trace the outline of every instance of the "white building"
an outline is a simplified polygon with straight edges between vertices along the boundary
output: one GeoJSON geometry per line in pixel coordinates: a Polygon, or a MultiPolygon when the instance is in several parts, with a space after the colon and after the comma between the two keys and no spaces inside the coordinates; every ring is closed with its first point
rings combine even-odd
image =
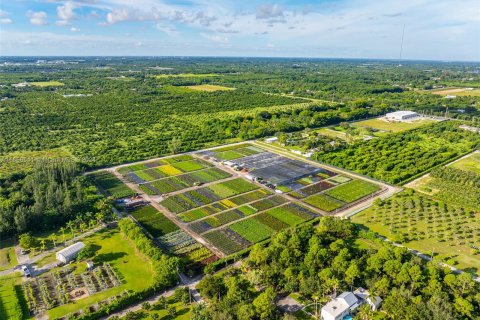
{"type": "Polygon", "coordinates": [[[394,121],[402,121],[411,120],[415,118],[419,117],[418,113],[411,111],[397,111],[395,112],[387,113],[385,117],[387,119],[385,120],[394,121]]]}
{"type": "Polygon", "coordinates": [[[346,316],[355,312],[359,305],[359,299],[351,292],[345,292],[333,299],[324,306],[321,310],[321,320],[342,320],[346,316]]]}
{"type": "Polygon", "coordinates": [[[272,143],[278,141],[278,137],[269,137],[271,138],[267,138],[266,137],[265,142],[270,143],[272,143]]]}
{"type": "Polygon", "coordinates": [[[78,242],[76,243],[71,245],[61,250],[56,253],[56,259],[64,263],[67,263],[72,260],[76,258],[78,254],[85,246],[86,245],[82,242],[78,242]]]}
{"type": "Polygon", "coordinates": [[[321,320],[343,320],[346,316],[354,314],[360,305],[367,303],[371,308],[372,311],[377,311],[381,304],[382,300],[379,296],[372,297],[368,291],[362,288],[358,288],[353,292],[345,292],[333,299],[324,306],[321,310],[321,320]]]}

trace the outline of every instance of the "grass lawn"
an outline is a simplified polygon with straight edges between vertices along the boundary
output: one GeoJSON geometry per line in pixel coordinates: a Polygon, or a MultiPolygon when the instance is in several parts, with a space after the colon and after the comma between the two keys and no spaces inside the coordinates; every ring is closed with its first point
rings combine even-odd
{"type": "Polygon", "coordinates": [[[382,130],[395,133],[404,131],[420,127],[429,124],[436,122],[435,120],[427,119],[421,119],[415,120],[411,122],[389,122],[379,118],[371,119],[353,123],[354,126],[368,127],[374,129],[382,130]]]}
{"type": "Polygon", "coordinates": [[[480,174],[480,152],[478,151],[471,154],[467,157],[453,163],[449,166],[462,170],[476,172],[474,173],[480,174]]]}
{"type": "Polygon", "coordinates": [[[13,238],[9,238],[11,239],[7,239],[0,241],[0,271],[5,270],[12,268],[18,264],[17,258],[14,249],[14,242],[13,238]]]}
{"type": "Polygon", "coordinates": [[[21,274],[17,272],[6,276],[0,277],[0,319],[8,319],[12,320],[19,319],[29,319],[27,308],[25,302],[21,293],[21,288],[22,278],[21,274]],[[19,315],[18,306],[19,306],[23,313],[23,317],[19,315]]]}
{"type": "Polygon", "coordinates": [[[186,86],[186,88],[187,88],[198,91],[214,92],[217,91],[228,91],[235,90],[235,88],[226,87],[224,86],[214,85],[204,84],[206,85],[202,85],[186,86]]]}
{"type": "Polygon", "coordinates": [[[355,215],[351,218],[353,222],[363,225],[385,237],[400,242],[406,246],[426,254],[431,254],[433,249],[436,259],[440,259],[458,268],[478,273],[480,272],[480,254],[473,252],[471,245],[478,245],[478,239],[480,227],[480,215],[470,213],[460,207],[442,203],[417,194],[409,195],[405,191],[386,200],[383,205],[374,204],[369,208],[355,215]]]}
{"type": "Polygon", "coordinates": [[[41,268],[47,265],[56,261],[56,253],[50,253],[41,259],[36,261],[35,265],[37,268],[41,268]]]}
{"type": "Polygon", "coordinates": [[[375,192],[381,189],[380,187],[374,184],[361,180],[353,180],[329,190],[324,193],[332,197],[341,201],[349,203],[355,201],[375,192]]]}
{"type": "Polygon", "coordinates": [[[155,313],[158,317],[158,319],[167,320],[188,320],[192,318],[191,309],[193,305],[186,305],[182,302],[176,300],[172,295],[166,299],[167,303],[167,308],[175,308],[176,312],[175,316],[170,316],[164,305],[157,302],[158,303],[153,304],[149,310],[143,310],[135,312],[138,317],[137,319],[153,319],[155,313]]]}
{"type": "MultiPolygon", "coordinates": [[[[138,254],[132,243],[124,238],[121,234],[118,229],[104,229],[82,240],[86,244],[90,243],[98,248],[93,260],[97,264],[104,262],[108,262],[119,274],[123,280],[121,285],[93,295],[69,304],[57,307],[47,311],[47,315],[52,319],[63,316],[94,304],[99,301],[104,300],[111,296],[119,294],[124,290],[140,291],[146,288],[152,283],[154,274],[151,263],[144,257],[138,254]]],[[[84,262],[76,262],[71,264],[79,270],[83,271],[85,267],[84,262]]]]}
{"type": "Polygon", "coordinates": [[[29,82],[29,84],[34,86],[41,87],[58,86],[64,86],[64,83],[57,81],[42,81],[40,82],[29,82]]]}
{"type": "Polygon", "coordinates": [[[329,212],[339,208],[346,204],[342,202],[333,198],[327,196],[323,194],[317,194],[311,196],[304,199],[303,200],[304,202],[322,210],[329,212]]]}

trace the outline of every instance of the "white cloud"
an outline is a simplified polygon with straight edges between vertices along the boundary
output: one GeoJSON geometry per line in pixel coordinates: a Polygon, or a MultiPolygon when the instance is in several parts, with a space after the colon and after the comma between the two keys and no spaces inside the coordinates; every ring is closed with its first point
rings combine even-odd
{"type": "Polygon", "coordinates": [[[221,43],[228,43],[229,41],[229,37],[224,35],[216,34],[211,34],[201,33],[200,35],[205,38],[210,40],[214,42],[221,43]]]}
{"type": "Polygon", "coordinates": [[[13,22],[11,18],[9,17],[10,15],[9,13],[3,10],[0,10],[0,24],[9,24],[13,22]]]}
{"type": "Polygon", "coordinates": [[[31,11],[30,10],[27,12],[27,16],[29,19],[31,24],[34,25],[41,26],[46,25],[48,24],[47,19],[48,16],[46,12],[42,11],[37,12],[31,11]]]}
{"type": "Polygon", "coordinates": [[[281,8],[280,8],[278,4],[264,4],[258,7],[257,6],[256,14],[256,18],[259,19],[268,19],[281,17],[283,16],[283,12],[281,8]]]}
{"type": "Polygon", "coordinates": [[[57,16],[58,20],[56,22],[57,25],[61,26],[65,26],[70,25],[70,21],[75,18],[75,16],[74,9],[78,6],[74,3],[69,1],[62,5],[57,7],[57,16]]]}
{"type": "Polygon", "coordinates": [[[70,30],[72,32],[77,32],[81,30],[75,27],[71,27],[70,30]]]}

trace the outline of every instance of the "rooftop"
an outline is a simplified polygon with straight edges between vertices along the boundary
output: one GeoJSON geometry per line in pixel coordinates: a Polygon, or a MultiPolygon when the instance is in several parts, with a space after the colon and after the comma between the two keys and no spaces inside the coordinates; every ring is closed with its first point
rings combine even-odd
{"type": "Polygon", "coordinates": [[[71,256],[69,255],[75,254],[81,250],[85,247],[85,244],[82,242],[78,242],[76,243],[71,245],[57,252],[57,254],[60,254],[66,257],[71,256]]]}
{"type": "Polygon", "coordinates": [[[397,111],[395,112],[387,113],[386,115],[390,117],[395,116],[401,117],[402,116],[411,115],[415,115],[418,113],[411,111],[397,111]]]}

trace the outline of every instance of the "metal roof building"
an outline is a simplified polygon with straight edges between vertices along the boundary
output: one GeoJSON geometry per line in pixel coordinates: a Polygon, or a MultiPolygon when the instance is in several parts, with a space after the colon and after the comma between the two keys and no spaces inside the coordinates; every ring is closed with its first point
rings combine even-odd
{"type": "Polygon", "coordinates": [[[76,243],[71,245],[61,250],[56,253],[56,259],[64,263],[66,263],[76,258],[78,254],[85,246],[86,245],[82,242],[78,242],[76,243]]]}
{"type": "Polygon", "coordinates": [[[403,121],[419,117],[418,113],[411,111],[397,111],[395,112],[387,113],[385,117],[387,120],[396,121],[403,121]]]}

